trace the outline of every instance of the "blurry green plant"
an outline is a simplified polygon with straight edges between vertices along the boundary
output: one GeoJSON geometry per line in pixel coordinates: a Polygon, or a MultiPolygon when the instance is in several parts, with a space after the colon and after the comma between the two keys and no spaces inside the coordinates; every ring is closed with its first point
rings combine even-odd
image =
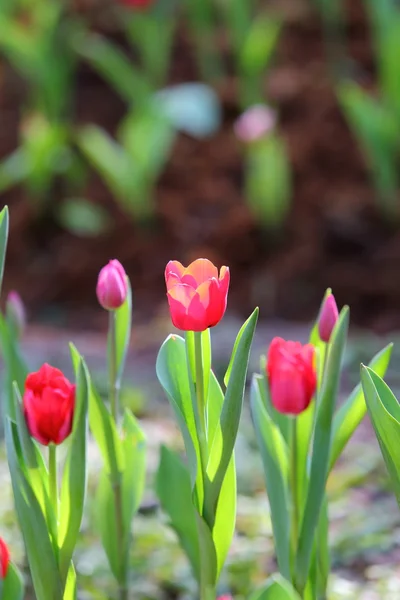
{"type": "MultiPolygon", "coordinates": [[[[28,87],[20,127],[20,146],[0,163],[0,193],[18,184],[24,185],[34,201],[32,205],[38,219],[50,214],[67,227],[73,229],[73,222],[70,218],[69,197],[77,198],[85,180],[85,166],[75,149],[72,134],[74,75],[76,67],[76,57],[70,48],[70,38],[79,25],[71,17],[67,16],[64,3],[45,0],[19,0],[11,3],[2,3],[0,9],[0,51],[12,67],[22,78],[28,87]],[[65,198],[63,211],[55,213],[54,196],[65,198]]],[[[87,203],[93,216],[97,208],[87,203]]]]}
{"type": "Polygon", "coordinates": [[[282,22],[280,18],[265,11],[257,13],[255,9],[255,3],[248,0],[225,0],[221,5],[221,14],[227,30],[233,55],[235,75],[237,79],[238,93],[238,103],[243,110],[255,104],[264,102],[265,98],[264,88],[266,73],[275,52],[279,39],[282,26],[282,22]]]}
{"type": "Polygon", "coordinates": [[[383,217],[390,221],[399,221],[400,149],[400,80],[398,72],[398,59],[400,52],[400,10],[395,0],[381,0],[377,2],[366,0],[373,36],[378,76],[377,93],[369,92],[353,81],[345,81],[338,86],[338,97],[347,119],[358,140],[366,158],[375,190],[379,209],[383,217]]]}
{"type": "Polygon", "coordinates": [[[276,130],[276,115],[274,110],[262,103],[251,107],[244,112],[235,123],[234,127],[237,138],[242,142],[244,157],[244,183],[246,200],[253,215],[259,222],[263,229],[270,232],[279,230],[288,214],[291,204],[292,186],[290,165],[284,141],[276,130]]]}

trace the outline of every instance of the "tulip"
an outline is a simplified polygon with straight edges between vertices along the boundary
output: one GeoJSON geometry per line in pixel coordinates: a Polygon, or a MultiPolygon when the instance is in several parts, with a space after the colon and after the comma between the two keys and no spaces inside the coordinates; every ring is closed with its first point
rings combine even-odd
{"type": "Polygon", "coordinates": [[[7,575],[10,559],[9,551],[7,546],[3,539],[0,536],[0,578],[4,580],[7,575]]]}
{"type": "Polygon", "coordinates": [[[339,316],[337,305],[333,294],[328,294],[323,304],[320,314],[318,322],[318,327],[319,335],[320,339],[326,343],[329,343],[331,335],[339,316]]]}
{"type": "Polygon", "coordinates": [[[234,129],[236,136],[241,142],[248,143],[254,142],[266,137],[275,127],[277,118],[275,111],[267,106],[262,104],[258,104],[247,109],[236,121],[234,125],[234,129]]]}
{"type": "Polygon", "coordinates": [[[115,260],[110,260],[108,264],[102,268],[99,274],[96,290],[98,300],[101,306],[107,310],[114,310],[120,308],[124,303],[126,299],[128,291],[128,286],[126,273],[123,267],[119,261],[114,259],[115,260]]]}
{"type": "Polygon", "coordinates": [[[63,442],[70,434],[72,429],[75,400],[75,385],[71,384],[61,371],[45,363],[39,371],[29,374],[26,379],[23,400],[23,405],[26,422],[30,435],[42,444],[46,446],[52,443],[57,445],[63,442]]]}
{"type": "Polygon", "coordinates": [[[25,327],[26,321],[26,317],[25,308],[21,298],[17,291],[10,291],[7,297],[6,304],[6,313],[9,318],[14,324],[18,334],[22,333],[25,327]]]}
{"type": "Polygon", "coordinates": [[[303,345],[299,342],[287,341],[277,337],[272,340],[267,357],[267,374],[269,385],[271,401],[276,410],[282,413],[295,415],[304,411],[310,403],[316,389],[315,348],[310,344],[303,345]]]}
{"type": "Polygon", "coordinates": [[[171,261],[166,265],[165,275],[167,294],[172,322],[179,329],[186,331],[203,331],[218,324],[225,312],[227,303],[227,297],[230,279],[229,267],[223,266],[219,272],[210,260],[204,259],[197,259],[185,268],[179,261],[171,261]]]}

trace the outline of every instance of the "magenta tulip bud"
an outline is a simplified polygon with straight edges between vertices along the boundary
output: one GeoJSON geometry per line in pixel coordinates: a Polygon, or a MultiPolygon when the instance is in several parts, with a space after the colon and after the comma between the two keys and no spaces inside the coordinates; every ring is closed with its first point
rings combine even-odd
{"type": "Polygon", "coordinates": [[[25,327],[26,323],[26,313],[24,305],[22,300],[18,292],[14,291],[10,291],[7,297],[6,304],[6,311],[7,317],[11,320],[15,327],[19,335],[21,335],[25,327]]]}
{"type": "Polygon", "coordinates": [[[330,293],[326,298],[323,304],[320,314],[318,323],[318,327],[319,335],[320,339],[326,343],[329,343],[331,335],[339,316],[338,310],[334,296],[330,293]]]}
{"type": "Polygon", "coordinates": [[[115,260],[110,260],[108,264],[102,268],[99,274],[96,290],[98,300],[101,306],[107,310],[114,310],[120,308],[126,300],[128,290],[128,286],[126,273],[123,267],[119,261],[114,259],[115,260]]]}

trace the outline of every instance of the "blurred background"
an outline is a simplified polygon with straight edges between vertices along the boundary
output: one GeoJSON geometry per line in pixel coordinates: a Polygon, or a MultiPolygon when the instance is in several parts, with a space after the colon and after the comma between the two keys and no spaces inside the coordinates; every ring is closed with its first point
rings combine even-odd
{"type": "MultiPolygon", "coordinates": [[[[192,598],[195,592],[189,569],[173,535],[158,513],[153,484],[160,442],[182,448],[153,372],[157,347],[170,329],[163,274],[168,259],[187,263],[201,255],[232,269],[228,314],[214,333],[216,371],[223,373],[239,323],[258,304],[261,316],[250,369],[258,369],[258,359],[273,335],[305,341],[326,287],[332,287],[339,306],[350,303],[353,329],[346,357],[343,395],[357,383],[360,361],[368,361],[400,325],[400,75],[400,6],[395,0],[0,0],[0,202],[10,206],[11,227],[3,292],[19,291],[31,321],[22,346],[31,368],[46,360],[69,371],[68,342],[71,337],[89,362],[105,392],[105,315],[96,302],[95,287],[99,270],[111,258],[119,258],[130,276],[134,295],[133,345],[123,398],[141,419],[150,445],[148,494],[137,523],[132,560],[136,598],[192,598]]],[[[330,479],[333,569],[329,599],[395,600],[400,595],[400,516],[368,421],[350,445],[341,464],[330,479]]],[[[272,552],[271,529],[259,457],[246,407],[238,444],[239,503],[237,533],[220,589],[242,599],[275,568],[272,552]]],[[[76,561],[84,598],[111,598],[114,587],[93,529],[90,504],[76,561]]],[[[23,555],[14,517],[6,463],[0,460],[1,491],[0,526],[18,561],[23,555]]],[[[396,349],[387,381],[399,392],[396,349]]],[[[90,459],[94,487],[99,461],[94,448],[90,459]]]]}
{"type": "Polygon", "coordinates": [[[327,285],[332,286],[339,304],[350,303],[354,322],[383,333],[400,324],[400,289],[397,278],[400,249],[399,209],[400,83],[397,60],[400,53],[400,16],[396,0],[140,0],[2,0],[0,11],[0,200],[11,208],[11,232],[5,287],[19,290],[33,319],[96,328],[94,287],[98,271],[108,259],[116,257],[125,265],[133,284],[136,310],[150,318],[164,305],[163,267],[170,258],[187,262],[202,255],[232,268],[231,310],[246,316],[255,304],[261,305],[261,317],[310,320],[327,285]]]}

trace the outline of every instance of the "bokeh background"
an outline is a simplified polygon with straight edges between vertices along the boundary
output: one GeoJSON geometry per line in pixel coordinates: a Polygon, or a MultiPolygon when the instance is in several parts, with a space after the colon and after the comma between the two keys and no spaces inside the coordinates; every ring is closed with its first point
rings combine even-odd
{"type": "MultiPolygon", "coordinates": [[[[3,292],[17,289],[25,303],[29,320],[23,349],[32,368],[46,360],[69,370],[67,343],[71,336],[103,382],[106,319],[95,298],[97,272],[111,258],[119,258],[130,276],[134,295],[133,339],[124,399],[143,420],[151,448],[147,500],[137,524],[137,538],[132,557],[137,598],[186,598],[195,593],[188,567],[173,535],[159,516],[152,485],[160,442],[181,445],[154,376],[154,360],[159,343],[170,329],[163,278],[164,265],[172,258],[186,263],[201,255],[232,269],[228,316],[214,334],[221,373],[240,322],[258,304],[262,315],[251,364],[254,369],[273,334],[305,341],[326,287],[332,287],[339,305],[351,304],[352,335],[346,357],[343,394],[357,382],[359,365],[392,338],[400,323],[400,212],[399,208],[400,146],[400,8],[393,0],[0,0],[0,202],[10,207],[11,226],[3,292]]],[[[400,595],[400,518],[370,426],[366,420],[330,481],[334,575],[329,598],[395,599],[400,595]]],[[[267,503],[250,421],[246,410],[240,439],[238,531],[220,589],[242,599],[274,566],[267,503]]],[[[98,541],[91,531],[90,503],[77,563],[85,598],[112,597],[112,585],[98,541]]],[[[0,524],[21,560],[6,467],[2,462],[0,524]]],[[[396,366],[400,358],[396,350],[388,380],[397,390],[396,366]]]]}

